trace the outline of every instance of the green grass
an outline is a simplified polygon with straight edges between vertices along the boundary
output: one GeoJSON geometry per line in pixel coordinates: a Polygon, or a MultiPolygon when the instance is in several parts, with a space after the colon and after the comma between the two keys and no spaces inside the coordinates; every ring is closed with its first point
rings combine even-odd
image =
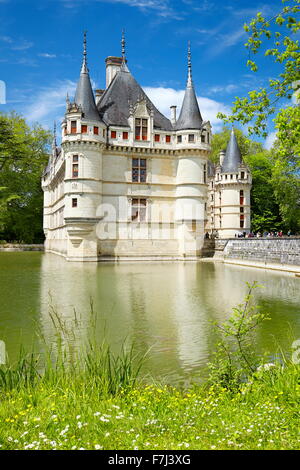
{"type": "Polygon", "coordinates": [[[22,381],[12,387],[2,387],[0,407],[0,444],[2,449],[159,449],[299,449],[300,366],[291,364],[284,368],[279,366],[260,374],[239,393],[231,393],[218,387],[208,389],[204,386],[198,386],[186,392],[174,388],[132,383],[109,390],[101,377],[87,369],[83,371],[76,368],[71,372],[58,370],[57,375],[49,374],[38,379],[22,381]]]}

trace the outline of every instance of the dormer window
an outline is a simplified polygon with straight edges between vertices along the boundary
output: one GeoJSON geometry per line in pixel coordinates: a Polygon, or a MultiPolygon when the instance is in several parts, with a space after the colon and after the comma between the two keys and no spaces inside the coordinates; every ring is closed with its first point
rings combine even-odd
{"type": "Polygon", "coordinates": [[[124,131],[123,134],[123,140],[128,140],[128,132],[124,131]]]}
{"type": "Polygon", "coordinates": [[[171,136],[170,135],[166,135],[166,143],[170,143],[171,141],[171,136]]]}
{"type": "Polygon", "coordinates": [[[111,131],[111,137],[112,139],[116,139],[117,135],[116,136],[116,131],[111,131]]]}
{"type": "Polygon", "coordinates": [[[189,143],[193,143],[195,140],[195,135],[193,134],[189,134],[188,137],[188,141],[189,143]]]}
{"type": "Polygon", "coordinates": [[[148,132],[148,119],[140,118],[136,118],[135,121],[135,140],[147,140],[148,132]]]}
{"type": "Polygon", "coordinates": [[[94,126],[94,134],[98,135],[99,134],[99,130],[98,126],[94,126]]]}
{"type": "Polygon", "coordinates": [[[205,135],[203,132],[201,135],[201,142],[204,143],[205,143],[205,135]]]}
{"type": "Polygon", "coordinates": [[[87,125],[81,125],[81,133],[86,134],[87,132],[87,125]]]}
{"type": "Polygon", "coordinates": [[[178,135],[177,138],[177,143],[182,143],[182,135],[178,135]]]}
{"type": "Polygon", "coordinates": [[[154,137],[155,142],[160,142],[160,135],[159,134],[155,134],[155,139],[154,137]]]}

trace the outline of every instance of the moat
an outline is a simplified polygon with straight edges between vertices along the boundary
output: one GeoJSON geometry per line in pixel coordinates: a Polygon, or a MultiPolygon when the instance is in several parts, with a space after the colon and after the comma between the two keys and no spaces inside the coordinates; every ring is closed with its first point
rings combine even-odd
{"type": "Polygon", "coordinates": [[[270,313],[271,319],[259,328],[256,337],[256,347],[259,352],[268,354],[268,360],[281,349],[289,354],[293,340],[300,338],[300,279],[288,274],[210,262],[190,263],[146,263],[118,264],[68,263],[54,254],[26,253],[0,253],[0,339],[5,341],[10,359],[16,358],[21,343],[30,349],[33,341],[39,349],[39,344],[33,333],[38,326],[48,341],[52,341],[54,333],[49,315],[49,303],[66,319],[74,315],[74,309],[83,320],[80,327],[82,341],[86,338],[91,298],[97,315],[97,334],[100,338],[105,336],[116,352],[123,341],[133,342],[138,353],[143,354],[151,348],[144,369],[156,378],[163,378],[172,383],[203,375],[208,361],[214,349],[216,338],[211,321],[224,321],[233,307],[242,302],[247,292],[246,282],[258,281],[263,287],[254,292],[256,303],[261,306],[262,311],[270,313]]]}

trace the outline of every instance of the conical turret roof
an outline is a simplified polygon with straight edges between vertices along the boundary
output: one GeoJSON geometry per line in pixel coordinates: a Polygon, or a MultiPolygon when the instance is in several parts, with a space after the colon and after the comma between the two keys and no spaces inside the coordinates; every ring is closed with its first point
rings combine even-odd
{"type": "Polygon", "coordinates": [[[227,146],[226,153],[222,164],[221,173],[237,172],[240,165],[241,165],[242,161],[241,153],[239,148],[235,134],[233,129],[232,129],[230,138],[229,142],[227,146]]]}
{"type": "Polygon", "coordinates": [[[179,117],[176,123],[176,130],[195,129],[200,129],[203,121],[200,111],[194,87],[192,78],[191,61],[191,55],[190,46],[189,44],[188,53],[188,76],[186,88],[183,102],[179,117]]]}
{"type": "Polygon", "coordinates": [[[100,120],[99,113],[97,109],[89,75],[89,71],[87,66],[86,51],[86,33],[84,33],[84,40],[83,61],[80,75],[75,95],[74,101],[77,105],[81,107],[83,114],[83,118],[89,120],[100,120]]]}

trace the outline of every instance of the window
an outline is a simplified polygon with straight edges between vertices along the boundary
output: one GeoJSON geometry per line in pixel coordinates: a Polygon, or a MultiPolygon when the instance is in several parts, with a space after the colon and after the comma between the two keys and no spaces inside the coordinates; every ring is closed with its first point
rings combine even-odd
{"type": "Polygon", "coordinates": [[[72,168],[72,178],[78,178],[78,163],[73,163],[72,168]]]}
{"type": "Polygon", "coordinates": [[[203,175],[204,183],[206,183],[207,179],[207,175],[206,164],[204,164],[203,167],[203,175]]]}
{"type": "Polygon", "coordinates": [[[201,142],[204,143],[205,143],[205,134],[202,133],[201,136],[201,142]]]}
{"type": "Polygon", "coordinates": [[[240,207],[240,213],[244,213],[244,208],[242,207],[240,207]]]}
{"type": "Polygon", "coordinates": [[[210,141],[210,135],[208,131],[207,133],[207,142],[209,145],[210,141]]]}
{"type": "Polygon", "coordinates": [[[135,140],[147,140],[148,132],[148,119],[136,118],[135,121],[135,140]]]}
{"type": "Polygon", "coordinates": [[[132,199],[131,214],[131,220],[137,222],[144,222],[146,219],[146,199],[132,199]]]}
{"type": "Polygon", "coordinates": [[[71,121],[71,134],[76,134],[77,130],[77,121],[71,121]]]}
{"type": "Polygon", "coordinates": [[[182,143],[182,135],[178,135],[177,138],[177,143],[182,143]]]}
{"type": "Polygon", "coordinates": [[[160,142],[160,135],[159,134],[155,134],[154,138],[155,142],[160,142]]]}
{"type": "Polygon", "coordinates": [[[123,140],[128,140],[128,132],[124,131],[123,134],[123,140]]]}
{"type": "Polygon", "coordinates": [[[103,137],[105,137],[106,133],[105,129],[103,129],[103,137]]]}
{"type": "Polygon", "coordinates": [[[117,137],[116,132],[117,131],[111,131],[111,138],[114,139],[117,137]]]}
{"type": "Polygon", "coordinates": [[[77,198],[72,198],[72,206],[73,208],[78,206],[77,198]]]}
{"type": "Polygon", "coordinates": [[[188,137],[188,142],[190,142],[190,143],[195,141],[195,137],[194,134],[189,134],[188,137]]]}
{"type": "Polygon", "coordinates": [[[242,170],[241,175],[241,179],[244,179],[245,178],[245,174],[242,170]]]}
{"type": "Polygon", "coordinates": [[[98,126],[94,126],[94,134],[98,135],[99,134],[99,130],[98,126]]]}
{"type": "Polygon", "coordinates": [[[135,158],[133,159],[132,160],[132,181],[135,182],[146,182],[147,172],[147,170],[146,159],[141,159],[135,158]]]}
{"type": "Polygon", "coordinates": [[[240,205],[243,205],[244,203],[244,191],[242,190],[240,190],[240,205]]]}
{"type": "Polygon", "coordinates": [[[79,161],[78,159],[78,155],[73,155],[73,159],[72,157],[73,163],[75,163],[79,161]]]}
{"type": "Polygon", "coordinates": [[[211,201],[214,201],[214,196],[215,195],[211,194],[211,201]]]}
{"type": "Polygon", "coordinates": [[[170,143],[171,141],[171,136],[170,135],[166,135],[166,143],[170,143]]]}
{"type": "Polygon", "coordinates": [[[87,131],[87,125],[81,125],[81,133],[85,133],[86,135],[87,131]]]}
{"type": "Polygon", "coordinates": [[[240,220],[240,228],[244,228],[244,220],[240,220]]]}

